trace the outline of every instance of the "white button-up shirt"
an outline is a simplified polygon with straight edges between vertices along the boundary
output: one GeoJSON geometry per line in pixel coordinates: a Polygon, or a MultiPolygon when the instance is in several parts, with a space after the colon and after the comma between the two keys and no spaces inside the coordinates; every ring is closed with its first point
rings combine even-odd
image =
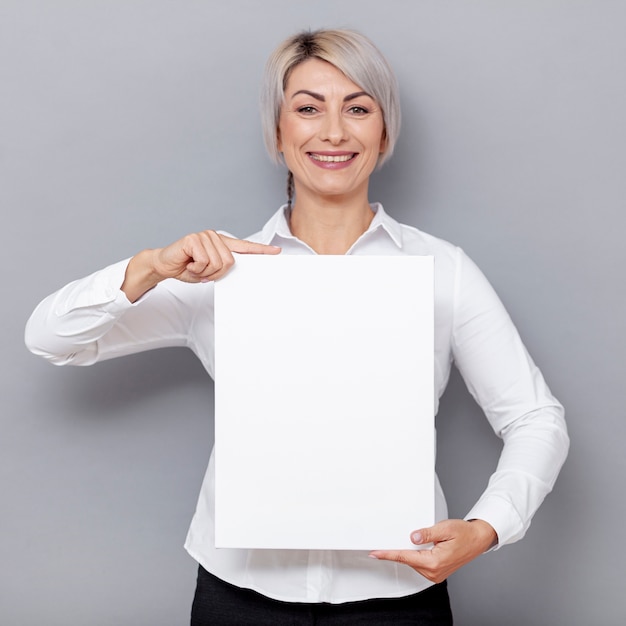
{"type": "MultiPolygon", "coordinates": [[[[538,506],[552,487],[568,452],[568,439],[561,405],[551,394],[498,297],[482,273],[458,247],[393,220],[378,203],[371,206],[376,213],[367,231],[356,241],[347,254],[372,255],[432,255],[435,260],[435,413],[455,362],[470,391],[483,410],[495,433],[505,441],[499,464],[481,497],[465,518],[480,518],[491,524],[498,534],[499,547],[523,537],[538,506]]],[[[213,283],[189,284],[171,279],[162,282],[132,305],[120,289],[128,262],[122,261],[72,283],[45,299],[35,310],[27,326],[26,341],[31,351],[57,364],[89,365],[101,360],[150,349],[169,346],[189,346],[212,377],[214,372],[213,283]]],[[[303,602],[341,602],[408,595],[427,588],[431,583],[406,565],[371,559],[365,551],[215,549],[214,542],[214,458],[212,454],[185,545],[192,557],[219,578],[276,599],[303,602]]],[[[284,206],[249,240],[281,246],[283,254],[316,254],[312,249],[291,234],[284,206]]],[[[437,480],[436,491],[436,516],[439,521],[448,517],[444,495],[437,480]]]]}

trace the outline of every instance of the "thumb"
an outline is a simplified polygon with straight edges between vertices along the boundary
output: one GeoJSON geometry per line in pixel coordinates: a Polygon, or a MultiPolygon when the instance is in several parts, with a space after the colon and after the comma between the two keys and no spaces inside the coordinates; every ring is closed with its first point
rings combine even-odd
{"type": "Polygon", "coordinates": [[[444,539],[444,535],[439,525],[437,525],[430,527],[413,531],[410,536],[412,542],[416,545],[421,545],[431,543],[435,543],[444,539]]]}
{"type": "Polygon", "coordinates": [[[421,529],[412,532],[410,536],[412,543],[416,545],[421,545],[421,544],[430,542],[430,539],[427,538],[429,534],[429,529],[421,529]]]}

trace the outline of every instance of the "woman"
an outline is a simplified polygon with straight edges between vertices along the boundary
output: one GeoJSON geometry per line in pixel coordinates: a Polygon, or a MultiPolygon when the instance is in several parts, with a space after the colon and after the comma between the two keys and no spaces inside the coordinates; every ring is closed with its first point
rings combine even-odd
{"type": "Polygon", "coordinates": [[[281,44],[267,63],[263,86],[262,110],[265,138],[270,155],[288,167],[288,201],[259,232],[243,241],[212,231],[191,234],[161,249],[143,250],[133,257],[71,284],[45,299],[36,309],[27,326],[27,344],[32,351],[57,364],[88,365],[96,361],[161,346],[189,345],[213,375],[213,317],[195,312],[212,310],[213,281],[224,276],[235,261],[235,254],[306,254],[433,255],[435,259],[435,382],[437,399],[445,389],[453,359],[497,434],[505,440],[501,460],[485,492],[464,520],[449,520],[441,487],[437,484],[436,511],[438,523],[411,533],[415,545],[433,543],[433,549],[421,551],[319,551],[215,550],[213,536],[214,473],[212,456],[186,543],[187,550],[200,564],[191,624],[272,624],[293,623],[452,624],[445,578],[485,551],[522,538],[539,504],[552,487],[567,453],[568,441],[562,409],[525,350],[510,319],[483,275],[461,250],[448,243],[396,222],[377,204],[368,203],[368,185],[371,172],[391,156],[399,130],[400,115],[396,80],[384,58],[368,39],[352,31],[332,30],[298,34],[281,44]]]}

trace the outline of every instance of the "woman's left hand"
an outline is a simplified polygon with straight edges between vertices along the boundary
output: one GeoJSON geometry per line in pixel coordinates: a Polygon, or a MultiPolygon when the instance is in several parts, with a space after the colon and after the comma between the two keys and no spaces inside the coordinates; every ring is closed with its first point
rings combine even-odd
{"type": "Polygon", "coordinates": [[[457,519],[440,521],[431,527],[411,532],[411,541],[417,545],[433,543],[432,549],[418,550],[374,551],[370,553],[371,557],[382,560],[390,560],[405,564],[409,566],[434,583],[442,582],[454,572],[496,544],[498,539],[495,531],[491,525],[482,520],[477,520],[466,521],[457,519]]]}

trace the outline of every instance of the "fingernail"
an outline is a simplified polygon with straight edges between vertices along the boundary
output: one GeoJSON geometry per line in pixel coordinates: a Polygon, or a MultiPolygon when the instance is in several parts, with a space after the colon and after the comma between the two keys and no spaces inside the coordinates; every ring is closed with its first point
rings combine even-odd
{"type": "Polygon", "coordinates": [[[416,544],[418,544],[422,542],[422,536],[420,532],[415,532],[411,534],[411,541],[416,544]]]}
{"type": "Polygon", "coordinates": [[[377,556],[373,554],[370,554],[368,555],[370,559],[371,558],[378,560],[378,557],[377,556]]]}

